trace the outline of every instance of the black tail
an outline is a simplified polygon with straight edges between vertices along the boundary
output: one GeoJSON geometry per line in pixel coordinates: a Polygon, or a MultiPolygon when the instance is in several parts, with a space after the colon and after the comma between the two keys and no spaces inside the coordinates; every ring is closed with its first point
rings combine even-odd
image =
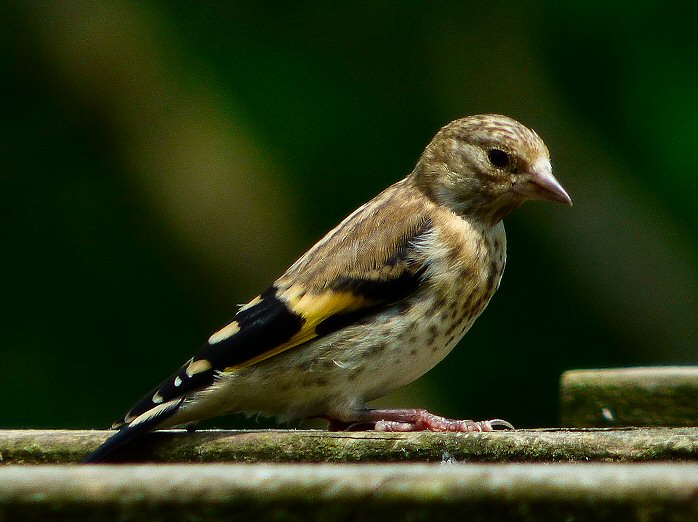
{"type": "Polygon", "coordinates": [[[157,414],[139,421],[140,417],[121,428],[94,451],[83,460],[84,463],[92,463],[109,462],[119,450],[133,441],[137,438],[155,429],[167,418],[174,414],[179,408],[183,399],[176,401],[172,401],[170,407],[162,409],[157,414]]]}

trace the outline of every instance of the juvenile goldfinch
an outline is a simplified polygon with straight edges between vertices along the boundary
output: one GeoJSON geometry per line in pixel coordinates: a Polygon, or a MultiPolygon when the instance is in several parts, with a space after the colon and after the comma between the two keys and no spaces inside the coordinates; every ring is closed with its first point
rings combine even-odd
{"type": "Polygon", "coordinates": [[[142,434],[158,428],[187,425],[221,414],[242,412],[286,419],[322,417],[335,429],[361,427],[384,431],[487,431],[510,424],[500,420],[475,422],[445,419],[422,410],[369,410],[365,404],[417,379],[441,361],[461,339],[486,306],[499,285],[506,259],[506,240],[502,219],[529,198],[571,203],[570,198],[552,174],[548,150],[538,134],[512,119],[498,115],[479,115],[456,120],[441,129],[427,147],[411,173],[350,214],[297,261],[264,292],[239,309],[232,322],[217,331],[191,360],[137,403],[113,428],[120,430],[88,457],[86,462],[98,462],[142,434]]]}

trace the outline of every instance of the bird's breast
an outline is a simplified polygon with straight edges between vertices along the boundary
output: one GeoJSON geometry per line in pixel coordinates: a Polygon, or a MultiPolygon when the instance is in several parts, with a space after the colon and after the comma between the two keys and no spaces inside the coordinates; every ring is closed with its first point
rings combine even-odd
{"type": "Polygon", "coordinates": [[[375,399],[416,380],[444,359],[462,338],[486,306],[499,284],[505,264],[505,238],[503,226],[481,229],[459,221],[445,226],[437,226],[419,242],[416,251],[427,268],[424,282],[416,293],[379,314],[366,324],[356,326],[319,341],[326,353],[332,353],[334,382],[341,382],[343,391],[350,398],[357,398],[359,403],[375,399]]]}
{"type": "Polygon", "coordinates": [[[485,308],[498,287],[503,273],[506,257],[506,237],[501,223],[494,227],[478,227],[459,219],[435,228],[418,248],[428,266],[425,284],[413,297],[403,304],[402,313],[396,318],[400,325],[395,331],[395,350],[403,356],[393,363],[401,385],[411,382],[435,366],[455,347],[485,308]]]}

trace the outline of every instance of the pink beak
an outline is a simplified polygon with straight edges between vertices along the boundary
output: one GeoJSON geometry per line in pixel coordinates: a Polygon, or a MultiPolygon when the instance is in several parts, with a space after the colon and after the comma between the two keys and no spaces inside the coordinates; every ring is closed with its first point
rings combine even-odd
{"type": "Polygon", "coordinates": [[[572,202],[570,197],[561,185],[552,174],[552,168],[548,158],[540,158],[534,165],[527,180],[523,181],[519,186],[515,184],[514,190],[530,198],[543,200],[556,201],[572,206],[572,202]]]}

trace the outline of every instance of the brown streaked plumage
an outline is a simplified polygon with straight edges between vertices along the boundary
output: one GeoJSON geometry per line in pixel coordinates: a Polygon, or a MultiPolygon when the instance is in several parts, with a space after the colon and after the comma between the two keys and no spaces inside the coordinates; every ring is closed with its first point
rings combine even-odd
{"type": "Polygon", "coordinates": [[[224,413],[245,412],[284,418],[326,417],[334,428],[365,427],[386,431],[438,430],[479,431],[510,424],[498,420],[481,422],[448,420],[421,410],[370,410],[366,403],[416,379],[442,360],[465,334],[498,288],[506,258],[506,239],[501,219],[528,199],[545,199],[571,204],[570,199],[552,175],[548,150],[536,133],[509,118],[495,114],[462,118],[443,127],[429,144],[412,172],[348,216],[287,270],[271,287],[240,309],[232,322],[213,334],[195,357],[142,399],[114,426],[120,430],[86,460],[93,463],[110,458],[113,452],[140,435],[155,428],[189,424],[224,413]]]}

